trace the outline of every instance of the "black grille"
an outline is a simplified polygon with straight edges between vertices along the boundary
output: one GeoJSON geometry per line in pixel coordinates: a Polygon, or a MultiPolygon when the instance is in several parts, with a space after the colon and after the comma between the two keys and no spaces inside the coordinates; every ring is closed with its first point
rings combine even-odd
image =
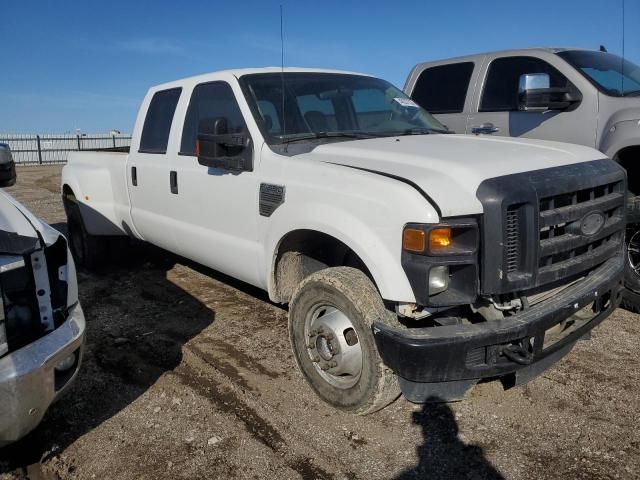
{"type": "Polygon", "coordinates": [[[609,258],[621,253],[624,234],[625,213],[624,208],[626,190],[624,169],[611,160],[604,159],[491,178],[482,182],[476,194],[483,206],[481,237],[481,292],[490,295],[525,292],[560,281],[576,278],[601,264],[609,258]]]}
{"type": "Polygon", "coordinates": [[[619,248],[623,231],[624,183],[619,181],[577,191],[542,198],[539,203],[539,237],[538,274],[541,283],[552,280],[566,270],[583,263],[594,264],[609,257],[619,248]],[[583,221],[590,215],[601,219],[602,225],[592,234],[583,232],[583,221]]]}

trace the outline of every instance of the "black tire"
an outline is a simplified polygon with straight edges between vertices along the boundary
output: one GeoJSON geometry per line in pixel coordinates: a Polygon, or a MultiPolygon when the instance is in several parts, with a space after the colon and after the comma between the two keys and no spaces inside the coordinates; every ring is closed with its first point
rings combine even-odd
{"type": "Polygon", "coordinates": [[[68,226],[68,233],[70,249],[73,255],[76,264],[80,265],[89,270],[94,270],[103,265],[107,256],[108,246],[108,237],[95,236],[88,233],[78,206],[75,202],[67,206],[68,226]]]}
{"type": "Polygon", "coordinates": [[[627,228],[625,243],[625,253],[624,257],[625,265],[625,276],[624,283],[625,287],[621,304],[622,307],[633,312],[640,313],[640,254],[637,250],[639,245],[640,237],[640,224],[629,224],[627,228]]]}
{"type": "MultiPolygon", "coordinates": [[[[348,267],[334,267],[315,272],[303,280],[293,294],[289,309],[289,333],[295,359],[306,380],[317,394],[326,402],[343,411],[363,415],[377,411],[395,400],[400,393],[397,377],[383,362],[378,352],[371,328],[375,319],[396,326],[400,325],[395,315],[386,310],[381,297],[370,279],[362,271],[348,267]],[[361,370],[357,376],[333,376],[329,371],[323,372],[322,366],[327,367],[326,358],[322,358],[313,352],[321,352],[311,347],[324,338],[323,333],[312,335],[309,330],[310,315],[325,307],[337,311],[349,320],[356,335],[355,340],[350,329],[341,331],[345,336],[339,340],[351,339],[349,345],[359,345],[361,353],[361,370]],[[347,385],[336,386],[335,382],[341,382],[344,377],[347,385]]],[[[331,335],[329,343],[333,343],[337,337],[331,335]]],[[[335,349],[340,353],[340,345],[335,349]]],[[[325,333],[327,329],[320,328],[325,333]]]]}
{"type": "Polygon", "coordinates": [[[621,307],[636,313],[640,313],[640,269],[636,268],[640,265],[640,255],[635,258],[637,243],[640,238],[640,196],[635,196],[629,191],[627,199],[627,225],[625,243],[625,253],[624,257],[625,265],[625,287],[621,304],[621,307]],[[631,254],[629,248],[631,241],[633,244],[631,254]]]}

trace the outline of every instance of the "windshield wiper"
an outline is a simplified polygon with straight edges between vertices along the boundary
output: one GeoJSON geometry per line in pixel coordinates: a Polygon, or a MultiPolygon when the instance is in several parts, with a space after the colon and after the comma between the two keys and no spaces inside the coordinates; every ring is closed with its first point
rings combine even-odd
{"type": "Polygon", "coordinates": [[[425,127],[418,127],[412,128],[407,129],[397,132],[391,132],[392,136],[416,135],[433,134],[431,133],[447,134],[454,133],[449,130],[445,130],[425,127]]]}
{"type": "Polygon", "coordinates": [[[640,96],[640,90],[633,90],[635,91],[630,91],[626,92],[621,96],[625,97],[633,97],[640,96]]]}
{"type": "Polygon", "coordinates": [[[340,138],[363,139],[380,137],[381,135],[375,133],[365,132],[357,132],[315,132],[306,134],[298,135],[292,138],[282,139],[282,143],[289,143],[299,141],[319,139],[330,138],[340,138]]]}

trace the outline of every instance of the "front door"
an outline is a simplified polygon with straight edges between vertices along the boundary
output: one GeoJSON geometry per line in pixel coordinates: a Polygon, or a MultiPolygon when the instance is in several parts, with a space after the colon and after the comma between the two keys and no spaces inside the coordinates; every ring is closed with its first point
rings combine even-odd
{"type": "Polygon", "coordinates": [[[585,145],[594,147],[597,115],[597,103],[592,95],[584,95],[577,107],[561,111],[554,110],[540,111],[518,111],[518,92],[520,76],[525,74],[544,73],[549,74],[551,87],[568,88],[580,95],[579,90],[566,76],[548,62],[539,58],[526,56],[508,57],[494,57],[488,56],[487,61],[485,81],[479,96],[475,100],[477,108],[468,118],[466,132],[516,137],[551,140],[585,145]]]}
{"type": "Polygon", "coordinates": [[[247,132],[247,128],[231,86],[224,80],[198,84],[194,89],[186,111],[179,152],[174,152],[170,159],[170,169],[175,178],[169,213],[174,220],[174,229],[176,236],[176,252],[186,257],[239,279],[255,285],[259,283],[257,263],[261,250],[258,241],[257,229],[259,180],[256,171],[259,167],[256,159],[259,153],[253,145],[254,171],[236,171],[199,165],[196,153],[196,139],[199,125],[220,118],[225,118],[229,133],[247,132]]]}

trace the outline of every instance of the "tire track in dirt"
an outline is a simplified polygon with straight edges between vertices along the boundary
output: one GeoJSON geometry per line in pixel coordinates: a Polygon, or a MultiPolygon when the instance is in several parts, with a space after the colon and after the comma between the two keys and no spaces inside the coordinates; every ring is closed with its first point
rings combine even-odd
{"type": "MultiPolygon", "coordinates": [[[[188,364],[183,363],[180,367],[171,372],[183,385],[191,389],[212,404],[220,411],[232,415],[243,423],[247,432],[254,438],[274,452],[279,453],[287,457],[291,455],[287,450],[288,445],[280,432],[237,395],[233,390],[226,388],[219,382],[206,375],[200,375],[188,364]]],[[[314,464],[310,458],[298,455],[291,459],[285,459],[284,463],[290,468],[300,474],[303,479],[334,480],[335,475],[314,464]]],[[[193,353],[197,356],[196,349],[193,353]]]]}

